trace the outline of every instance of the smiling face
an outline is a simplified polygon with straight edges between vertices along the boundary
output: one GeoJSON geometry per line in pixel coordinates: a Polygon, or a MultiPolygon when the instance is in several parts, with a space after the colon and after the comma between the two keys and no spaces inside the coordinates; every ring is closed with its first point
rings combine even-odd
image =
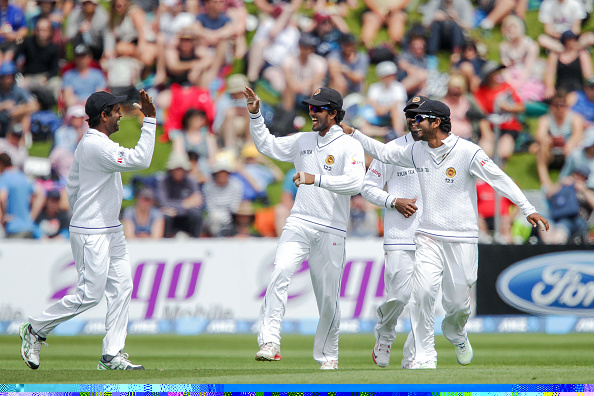
{"type": "Polygon", "coordinates": [[[121,109],[119,104],[115,104],[111,112],[111,113],[104,112],[103,114],[106,119],[106,131],[111,135],[119,130],[119,126],[120,120],[122,116],[121,109]]]}
{"type": "Polygon", "coordinates": [[[313,106],[309,105],[309,114],[312,120],[312,130],[319,132],[326,132],[331,126],[331,121],[334,117],[334,111],[330,110],[326,107],[320,106],[313,106]]]}

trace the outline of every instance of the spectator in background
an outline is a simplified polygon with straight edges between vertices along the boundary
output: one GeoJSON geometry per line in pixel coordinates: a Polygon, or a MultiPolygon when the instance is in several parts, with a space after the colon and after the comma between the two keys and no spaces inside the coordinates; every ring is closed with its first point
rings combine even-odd
{"type": "MultiPolygon", "coordinates": [[[[572,31],[576,37],[581,34],[581,24],[587,15],[583,5],[579,0],[545,0],[540,4],[538,18],[544,26],[544,34],[539,35],[537,39],[539,45],[546,50],[557,52],[563,52],[564,46],[562,38],[562,34],[568,31],[572,31]]],[[[592,32],[588,32],[580,36],[579,47],[582,48],[587,46],[593,44],[592,36],[592,32]]]]}
{"type": "Polygon", "coordinates": [[[208,126],[208,121],[205,112],[201,110],[189,109],[185,114],[182,123],[182,130],[176,130],[171,132],[170,137],[173,143],[172,146],[173,152],[185,155],[190,151],[195,152],[198,156],[198,163],[201,173],[206,175],[210,175],[210,166],[214,165],[217,151],[216,137],[210,133],[208,126]]]}
{"type": "Polygon", "coordinates": [[[348,15],[351,9],[358,8],[358,2],[355,0],[308,0],[306,3],[306,8],[312,8],[314,11],[314,24],[316,21],[316,17],[330,20],[332,26],[337,28],[338,32],[346,33],[350,30],[345,19],[348,15]]]}
{"type": "Polygon", "coordinates": [[[539,118],[535,135],[535,139],[538,144],[536,155],[536,163],[537,171],[541,180],[546,180],[545,174],[549,175],[549,168],[560,169],[565,160],[573,150],[579,146],[583,139],[584,134],[585,122],[582,116],[570,110],[567,101],[567,93],[561,89],[555,93],[550,102],[548,113],[539,118]]]}
{"type": "Polygon", "coordinates": [[[35,238],[47,240],[70,240],[69,226],[71,217],[70,211],[61,209],[60,205],[61,195],[59,191],[54,189],[49,191],[46,196],[45,204],[40,214],[36,217],[35,222],[36,229],[34,233],[35,238]]]}
{"type": "Polygon", "coordinates": [[[299,50],[298,55],[291,55],[286,58],[282,64],[283,79],[285,82],[285,89],[281,90],[282,94],[282,104],[284,108],[289,111],[295,109],[296,106],[304,111],[307,108],[302,105],[302,100],[308,99],[316,88],[322,85],[327,73],[328,67],[326,59],[314,53],[317,42],[317,39],[313,36],[303,32],[299,40],[299,50]]]}
{"type": "Polygon", "coordinates": [[[525,14],[529,0],[520,0],[516,1],[512,0],[479,0],[477,9],[481,14],[486,16],[479,23],[480,28],[486,31],[490,31],[504,19],[507,16],[513,12],[517,15],[522,16],[525,14]]]}
{"type": "Polygon", "coordinates": [[[134,59],[140,62],[146,67],[152,67],[156,58],[156,46],[154,34],[149,29],[147,25],[145,12],[137,5],[131,3],[131,0],[114,0],[111,2],[110,17],[110,24],[116,44],[115,47],[115,56],[134,59]]]}
{"type": "Polygon", "coordinates": [[[451,113],[450,118],[452,126],[452,133],[465,139],[477,143],[489,156],[493,151],[493,133],[482,111],[475,101],[472,95],[468,94],[467,85],[467,81],[462,74],[451,74],[448,84],[448,89],[445,96],[442,100],[450,109],[451,113]]]}
{"type": "Polygon", "coordinates": [[[11,159],[12,165],[15,169],[23,170],[24,164],[29,154],[27,149],[24,143],[22,126],[19,124],[14,124],[9,127],[5,138],[0,138],[0,153],[5,153],[9,155],[11,159]]]}
{"type": "Polygon", "coordinates": [[[74,49],[74,67],[64,73],[62,80],[62,94],[64,105],[69,107],[75,104],[85,103],[88,97],[95,92],[106,89],[107,84],[106,80],[101,70],[91,67],[92,58],[90,48],[83,44],[79,44],[74,49]]]}
{"type": "Polygon", "coordinates": [[[39,18],[31,36],[26,37],[18,47],[16,53],[16,59],[23,58],[22,72],[26,86],[30,90],[41,89],[50,91],[56,101],[61,87],[61,81],[58,75],[58,65],[60,58],[60,48],[52,40],[52,28],[50,20],[46,18],[39,18]]]}
{"type": "Polygon", "coordinates": [[[146,238],[157,239],[164,238],[165,222],[163,215],[155,206],[155,198],[153,190],[145,186],[137,192],[136,199],[136,204],[125,209],[122,216],[122,222],[124,229],[124,234],[127,240],[136,239],[144,239],[146,238]]]}
{"type": "Polygon", "coordinates": [[[13,4],[9,4],[9,0],[0,0],[0,62],[3,62],[13,60],[17,44],[21,42],[26,36],[28,32],[25,16],[21,8],[13,4]]]}
{"type": "Polygon", "coordinates": [[[86,45],[90,50],[94,59],[98,61],[104,56],[109,59],[115,56],[115,39],[109,25],[109,15],[105,9],[99,5],[99,0],[83,0],[80,6],[73,9],[68,18],[66,28],[66,40],[72,43],[75,48],[80,44],[86,45]]]}
{"type": "Polygon", "coordinates": [[[403,135],[405,128],[405,122],[402,110],[407,99],[407,95],[406,90],[402,84],[396,80],[397,67],[392,61],[383,61],[377,65],[375,71],[379,81],[370,85],[367,94],[367,105],[359,111],[359,115],[364,119],[363,124],[359,129],[369,136],[377,136],[388,137],[387,128],[391,129],[392,133],[390,137],[393,138],[403,135]]]}
{"type": "Polygon", "coordinates": [[[364,46],[369,50],[373,48],[379,29],[386,25],[388,36],[388,46],[392,47],[395,45],[400,44],[403,38],[406,21],[406,9],[410,3],[410,0],[363,0],[367,10],[363,15],[362,19],[361,38],[364,46]]]}
{"type": "Polygon", "coordinates": [[[588,188],[594,190],[594,177],[590,176],[594,174],[594,127],[589,127],[584,132],[584,138],[580,147],[572,152],[566,160],[559,174],[559,180],[570,176],[576,169],[587,168],[590,170],[590,175],[587,179],[586,184],[588,188]]]}
{"type": "Polygon", "coordinates": [[[53,141],[54,145],[49,156],[50,162],[53,168],[60,178],[67,178],[70,167],[74,159],[74,153],[79,142],[88,129],[88,125],[86,122],[87,116],[83,105],[79,104],[75,104],[67,109],[64,117],[63,124],[55,131],[53,141]]]}
{"type": "Polygon", "coordinates": [[[196,19],[194,15],[187,11],[185,4],[182,0],[165,0],[160,2],[159,10],[154,21],[158,27],[159,35],[163,41],[161,42],[167,46],[176,39],[178,33],[182,30],[192,26],[196,19]]]}
{"type": "Polygon", "coordinates": [[[11,124],[20,123],[23,129],[24,138],[27,143],[31,143],[30,128],[30,117],[33,112],[37,110],[38,106],[37,102],[28,90],[20,87],[16,84],[15,75],[17,71],[13,61],[5,61],[0,66],[0,137],[3,137],[11,124]]]}
{"type": "Polygon", "coordinates": [[[51,29],[50,40],[58,46],[62,46],[63,42],[62,31],[62,27],[64,20],[64,16],[62,10],[62,4],[58,5],[56,0],[37,0],[37,4],[39,11],[37,14],[27,20],[28,29],[32,31],[36,27],[39,20],[42,19],[46,19],[50,21],[51,29]]]}
{"type": "Polygon", "coordinates": [[[465,32],[469,32],[473,25],[473,8],[472,3],[468,0],[431,0],[426,6],[424,10],[422,23],[429,31],[429,39],[427,45],[427,53],[435,56],[440,49],[444,49],[448,50],[450,54],[460,54],[464,40],[465,32]]]}
{"type": "Polygon", "coordinates": [[[218,97],[215,104],[216,114],[213,125],[213,129],[218,136],[220,142],[222,139],[222,146],[238,153],[243,145],[251,142],[251,136],[249,132],[249,116],[246,107],[245,97],[242,92],[249,83],[247,77],[242,74],[233,74],[227,78],[226,85],[226,92],[218,97]]]}
{"type": "Polygon", "coordinates": [[[215,54],[215,62],[221,66],[226,62],[228,52],[233,58],[235,54],[232,53],[231,44],[235,39],[237,35],[237,30],[229,16],[224,12],[225,8],[225,0],[204,0],[204,12],[197,15],[196,22],[196,27],[198,36],[201,44],[211,49],[215,54]]]}
{"type": "Polygon", "coordinates": [[[568,176],[559,177],[559,182],[553,184],[548,174],[541,181],[542,189],[546,196],[550,214],[553,224],[551,228],[552,234],[539,233],[544,243],[563,244],[571,243],[586,244],[589,240],[589,226],[588,221],[594,208],[594,191],[587,187],[586,183],[591,173],[590,168],[586,166],[581,166],[573,169],[568,176]]]}
{"type": "Polygon", "coordinates": [[[495,234],[495,190],[486,182],[478,178],[476,179],[477,191],[478,225],[479,229],[479,241],[482,243],[489,243],[493,240],[492,235],[497,243],[509,244],[513,243],[511,231],[513,222],[513,216],[510,210],[514,205],[510,200],[505,197],[499,196],[500,225],[499,234],[495,234]]]}
{"type": "Polygon", "coordinates": [[[491,124],[492,131],[497,127],[501,130],[499,140],[495,149],[503,164],[513,153],[515,148],[515,141],[522,130],[522,125],[518,119],[518,115],[524,112],[525,107],[514,88],[503,80],[500,72],[505,66],[492,62],[487,62],[482,69],[482,81],[480,86],[474,95],[477,102],[491,124]]]}
{"type": "Polygon", "coordinates": [[[481,79],[480,76],[481,69],[486,62],[483,56],[479,53],[477,44],[472,40],[465,40],[458,60],[456,60],[457,57],[453,55],[450,59],[452,64],[454,64],[458,71],[463,74],[468,83],[469,87],[468,88],[470,92],[474,92],[479,87],[481,79]]]}
{"type": "MultiPolygon", "coordinates": [[[[213,65],[213,57],[206,49],[197,46],[195,34],[189,29],[184,29],[179,32],[175,45],[168,47],[162,55],[165,58],[161,61],[165,68],[165,72],[168,82],[171,86],[176,85],[183,88],[192,86],[203,87],[208,87],[214,72],[213,65]]],[[[165,112],[170,107],[173,93],[171,87],[168,89],[163,89],[159,94],[157,98],[157,106],[165,112]]],[[[157,82],[157,76],[154,83],[165,83],[165,80],[157,82]]],[[[183,114],[180,114],[180,122],[183,114]]]]}
{"type": "Polygon", "coordinates": [[[501,63],[506,67],[502,74],[504,80],[512,86],[516,90],[523,101],[539,101],[543,99],[544,95],[544,85],[542,81],[542,76],[539,65],[539,49],[538,45],[531,37],[527,36],[524,22],[518,17],[514,15],[509,15],[502,21],[501,30],[504,40],[499,43],[499,50],[501,63]]]}
{"type": "Polygon", "coordinates": [[[172,152],[169,157],[167,164],[167,175],[158,181],[157,195],[160,206],[165,219],[165,229],[164,234],[166,238],[175,237],[178,232],[183,232],[192,237],[199,238],[202,226],[202,217],[204,200],[197,183],[194,179],[188,176],[191,166],[185,153],[172,152]]]}
{"type": "Polygon", "coordinates": [[[406,90],[409,97],[422,90],[427,81],[429,72],[429,59],[426,50],[426,38],[418,34],[410,34],[409,41],[406,50],[402,52],[398,59],[398,67],[406,75],[401,80],[406,90]]]}
{"type": "Polygon", "coordinates": [[[562,89],[568,92],[583,90],[583,80],[593,77],[594,73],[592,58],[588,51],[579,47],[577,37],[573,32],[568,30],[562,34],[561,41],[563,44],[563,51],[559,52],[550,51],[548,54],[544,77],[545,89],[545,98],[549,98],[553,96],[556,89],[562,89]]]}
{"type": "Polygon", "coordinates": [[[350,213],[347,234],[348,237],[359,237],[363,238],[378,237],[378,232],[379,218],[376,209],[374,205],[365,200],[361,194],[358,194],[351,197],[350,204],[350,213]]]}
{"type": "Polygon", "coordinates": [[[284,174],[277,165],[259,153],[256,147],[253,143],[249,143],[242,148],[241,153],[241,161],[238,161],[237,172],[235,175],[243,184],[243,200],[254,201],[259,201],[268,207],[269,203],[267,189],[273,182],[279,182],[283,180],[284,174]]]}
{"type": "Polygon", "coordinates": [[[585,81],[583,90],[571,92],[568,96],[568,103],[573,111],[582,115],[585,119],[587,127],[594,124],[594,76],[585,81]]]}
{"type": "Polygon", "coordinates": [[[5,153],[0,153],[0,224],[4,227],[7,238],[33,238],[34,224],[33,219],[37,217],[42,209],[45,198],[41,189],[35,187],[20,170],[16,169],[13,165],[10,156],[5,153]]]}
{"type": "Polygon", "coordinates": [[[316,54],[325,57],[332,52],[339,50],[339,42],[342,34],[347,34],[349,31],[348,26],[340,28],[333,22],[334,20],[330,14],[326,13],[318,13],[320,12],[314,14],[312,27],[306,31],[319,40],[317,41],[315,50],[316,54]]]}
{"type": "Polygon", "coordinates": [[[255,83],[260,77],[260,76],[270,83],[273,89],[279,92],[284,89],[284,85],[278,84],[278,78],[282,79],[282,72],[280,67],[285,59],[289,56],[297,53],[299,39],[300,35],[299,31],[292,20],[283,20],[285,13],[292,9],[293,4],[281,8],[285,10],[275,18],[270,18],[265,20],[261,23],[252,39],[250,48],[248,52],[247,65],[247,77],[251,84],[255,83]]]}
{"type": "Polygon", "coordinates": [[[302,4],[303,0],[254,0],[254,3],[258,9],[260,11],[270,16],[281,19],[285,21],[289,19],[293,14],[298,11],[302,4]]]}
{"type": "Polygon", "coordinates": [[[213,179],[205,183],[203,187],[206,207],[208,214],[205,223],[205,230],[209,236],[217,237],[230,236],[233,230],[232,214],[236,212],[242,200],[243,192],[243,188],[242,183],[231,175],[235,168],[230,157],[220,154],[217,158],[216,162],[211,168],[213,179]]]}
{"type": "Polygon", "coordinates": [[[328,60],[329,80],[328,87],[333,88],[344,96],[349,93],[363,93],[365,89],[365,79],[368,71],[369,63],[369,57],[365,52],[356,50],[356,37],[352,34],[343,34],[340,40],[340,51],[335,51],[328,55],[328,60]]]}
{"type": "Polygon", "coordinates": [[[232,214],[233,220],[233,227],[232,236],[236,238],[241,238],[258,237],[260,236],[254,228],[255,217],[256,218],[252,203],[249,201],[244,201],[240,203],[240,204],[236,212],[232,214]]]}

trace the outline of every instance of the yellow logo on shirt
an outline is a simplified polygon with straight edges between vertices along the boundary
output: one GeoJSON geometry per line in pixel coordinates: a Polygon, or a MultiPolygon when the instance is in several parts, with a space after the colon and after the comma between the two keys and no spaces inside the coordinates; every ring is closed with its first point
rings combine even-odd
{"type": "Polygon", "coordinates": [[[328,155],[325,161],[326,163],[326,164],[330,165],[334,164],[335,160],[335,159],[332,155],[328,155]]]}
{"type": "Polygon", "coordinates": [[[453,178],[456,174],[456,170],[453,168],[451,167],[446,170],[446,176],[450,178],[453,178]]]}

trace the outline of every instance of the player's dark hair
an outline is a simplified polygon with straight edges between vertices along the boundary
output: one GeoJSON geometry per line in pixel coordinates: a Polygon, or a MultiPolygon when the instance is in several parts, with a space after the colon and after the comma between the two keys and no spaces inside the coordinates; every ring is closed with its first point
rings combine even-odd
{"type": "Polygon", "coordinates": [[[93,117],[88,119],[87,122],[90,128],[93,128],[99,125],[101,120],[102,113],[105,112],[109,115],[111,115],[114,105],[110,105],[112,106],[107,106],[101,113],[93,117]]]}
{"type": "Polygon", "coordinates": [[[335,119],[338,125],[343,119],[344,119],[346,111],[342,109],[337,109],[336,111],[337,113],[335,119]]]}
{"type": "Polygon", "coordinates": [[[441,131],[448,133],[451,131],[451,122],[450,117],[443,117],[439,119],[441,120],[440,127],[441,131]]]}

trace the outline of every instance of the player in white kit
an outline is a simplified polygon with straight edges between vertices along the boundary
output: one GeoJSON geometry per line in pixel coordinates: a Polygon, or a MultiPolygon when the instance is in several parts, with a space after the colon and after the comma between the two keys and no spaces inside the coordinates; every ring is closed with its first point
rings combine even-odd
{"type": "Polygon", "coordinates": [[[313,356],[323,369],[337,369],[340,314],[339,300],[340,282],[345,262],[345,242],[350,203],[350,196],[360,192],[365,172],[364,152],[360,144],[344,135],[338,123],[343,119],[342,98],[338,91],[328,88],[317,89],[311,98],[302,102],[308,105],[314,133],[306,132],[278,138],[269,133],[259,109],[259,99],[251,89],[246,87],[245,94],[250,115],[250,131],[255,145],[261,153],[280,161],[293,162],[297,171],[293,180],[298,187],[295,202],[279,240],[272,273],[260,312],[258,338],[260,349],[255,356],[258,361],[276,361],[281,359],[280,348],[280,331],[288,296],[288,286],[294,271],[304,260],[308,258],[311,279],[320,317],[314,341],[313,356]]]}
{"type": "MultiPolygon", "coordinates": [[[[361,194],[371,203],[385,208],[384,221],[384,245],[385,255],[384,278],[386,297],[377,309],[378,320],[375,329],[376,343],[372,352],[372,360],[380,367],[388,366],[391,353],[391,346],[395,339],[397,321],[410,299],[412,291],[415,249],[414,236],[419,223],[420,210],[416,210],[422,206],[418,178],[414,168],[406,168],[373,160],[366,174],[361,194]]],[[[409,100],[404,108],[409,133],[387,144],[405,146],[419,140],[419,129],[413,118],[407,110],[418,107],[419,103],[427,98],[420,96],[414,96],[409,100]]],[[[403,352],[402,367],[410,368],[414,355],[414,343],[412,335],[408,336],[403,352]]]]}
{"type": "Polygon", "coordinates": [[[345,132],[361,142],[367,153],[383,162],[416,169],[419,179],[423,210],[415,238],[416,249],[412,300],[414,304],[411,315],[416,316],[419,326],[413,326],[415,349],[414,362],[427,366],[436,364],[437,358],[433,343],[433,317],[435,300],[440,284],[442,289],[442,303],[446,312],[442,327],[444,335],[455,347],[457,361],[463,365],[469,364],[473,357],[472,347],[467,337],[465,326],[470,313],[470,291],[477,278],[478,258],[478,215],[475,178],[479,177],[489,183],[496,191],[516,204],[532,225],[548,230],[548,221],[537,212],[514,182],[475,144],[451,134],[450,109],[440,101],[426,100],[420,103],[417,109],[408,110],[416,115],[415,120],[419,124],[421,141],[404,147],[393,144],[384,144],[350,127],[344,127],[345,132]]]}
{"type": "Polygon", "coordinates": [[[143,89],[140,93],[140,104],[134,104],[145,116],[139,140],[134,149],[123,148],[108,137],[119,130],[120,104],[127,96],[115,96],[105,91],[95,92],[86,100],[85,111],[88,116],[89,129],[77,146],[67,182],[68,201],[74,213],[70,223],[70,241],[78,275],[78,283],[74,294],[67,295],[40,314],[21,326],[20,335],[22,339],[21,354],[26,364],[33,369],[39,368],[40,349],[47,336],[55,327],[97,305],[105,294],[107,302],[107,312],[105,325],[107,333],[103,340],[102,354],[97,368],[101,370],[124,370],[145,369],[140,365],[131,364],[123,350],[127,331],[129,305],[133,286],[130,261],[127,247],[119,217],[123,194],[120,171],[134,171],[148,168],[152,159],[155,143],[156,121],[156,109],[147,93],[143,89]]]}

